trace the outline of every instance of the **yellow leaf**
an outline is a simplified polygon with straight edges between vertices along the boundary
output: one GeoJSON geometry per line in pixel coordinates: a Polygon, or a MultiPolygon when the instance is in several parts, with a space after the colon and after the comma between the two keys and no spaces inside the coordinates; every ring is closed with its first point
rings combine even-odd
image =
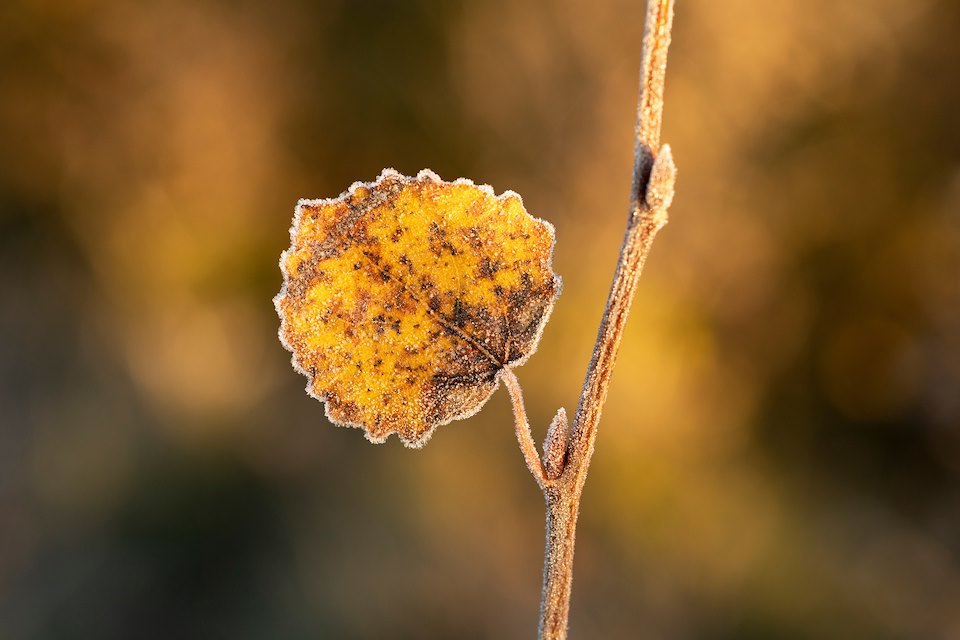
{"type": "Polygon", "coordinates": [[[518,195],[508,191],[497,198],[489,186],[477,186],[465,179],[446,183],[428,169],[411,178],[386,168],[374,183],[356,183],[338,198],[299,201],[291,230],[291,247],[280,256],[285,285],[274,301],[281,320],[280,339],[293,354],[294,367],[308,377],[307,393],[326,402],[327,417],[335,424],[364,428],[369,440],[381,443],[393,432],[409,447],[422,447],[437,426],[474,414],[496,389],[502,369],[521,365],[534,350],[560,290],[560,279],[552,272],[553,227],[527,214],[518,195]]]}

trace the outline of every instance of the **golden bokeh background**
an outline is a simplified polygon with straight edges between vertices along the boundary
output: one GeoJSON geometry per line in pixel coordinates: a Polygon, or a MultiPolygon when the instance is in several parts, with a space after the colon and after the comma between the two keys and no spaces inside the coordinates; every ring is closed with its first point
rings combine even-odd
{"type": "MultiPolygon", "coordinates": [[[[194,1],[10,0],[0,5],[0,258],[4,297],[0,323],[0,638],[114,638],[524,638],[534,636],[543,546],[543,501],[518,452],[503,391],[476,417],[441,428],[423,451],[368,444],[359,432],[329,426],[278,342],[272,298],[281,285],[278,260],[298,197],[329,197],[391,165],[407,175],[428,166],[447,180],[462,176],[521,193],[529,210],[557,227],[555,264],[565,288],[536,355],[519,372],[538,440],[557,407],[574,409],[621,239],[629,189],[643,3],[618,0],[194,1]]],[[[680,2],[668,75],[664,132],[679,166],[678,193],[642,280],[605,411],[581,514],[571,622],[572,638],[949,640],[960,637],[960,7],[951,0],[680,2]]]]}

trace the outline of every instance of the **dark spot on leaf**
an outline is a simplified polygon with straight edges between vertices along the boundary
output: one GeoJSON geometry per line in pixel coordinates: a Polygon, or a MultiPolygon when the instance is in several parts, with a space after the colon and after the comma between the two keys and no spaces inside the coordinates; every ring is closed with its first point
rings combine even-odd
{"type": "Polygon", "coordinates": [[[458,328],[463,328],[468,319],[464,306],[460,299],[455,299],[453,307],[453,322],[458,328]]]}
{"type": "Polygon", "coordinates": [[[480,260],[478,269],[480,278],[492,279],[501,268],[501,262],[498,260],[494,260],[488,257],[484,257],[480,260]]]}
{"type": "Polygon", "coordinates": [[[483,247],[483,243],[478,228],[475,226],[471,226],[461,231],[464,238],[473,250],[479,252],[483,247]]]}

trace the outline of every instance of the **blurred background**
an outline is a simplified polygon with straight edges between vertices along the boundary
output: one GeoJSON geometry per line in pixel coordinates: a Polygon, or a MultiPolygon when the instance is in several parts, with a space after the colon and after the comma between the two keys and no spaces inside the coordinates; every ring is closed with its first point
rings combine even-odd
{"type": "MultiPolygon", "coordinates": [[[[331,427],[278,342],[272,298],[282,283],[277,263],[298,197],[331,197],[390,166],[410,175],[423,167],[522,193],[529,210],[557,227],[555,266],[566,286],[536,354],[519,373],[538,441],[557,406],[574,409],[621,240],[628,199],[643,3],[623,0],[198,1],[8,0],[0,6],[0,282],[0,639],[222,638],[249,639],[531,638],[535,635],[543,546],[543,501],[517,450],[507,399],[501,390],[477,417],[441,428],[423,451],[367,443],[358,431],[331,427]]],[[[641,283],[600,431],[579,529],[571,624],[571,638],[733,639],[958,639],[960,627],[960,4],[950,0],[695,2],[679,1],[668,76],[664,131],[681,171],[670,223],[658,238],[641,283]]]]}

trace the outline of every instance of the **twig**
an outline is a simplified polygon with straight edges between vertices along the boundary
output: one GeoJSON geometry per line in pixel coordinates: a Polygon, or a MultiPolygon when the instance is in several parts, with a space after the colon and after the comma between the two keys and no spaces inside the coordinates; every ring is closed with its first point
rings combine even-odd
{"type": "Polygon", "coordinates": [[[542,489],[547,479],[533,440],[529,424],[526,415],[522,392],[518,379],[510,368],[504,368],[501,373],[501,377],[510,395],[515,420],[515,424],[518,441],[526,463],[531,473],[542,489]]]}
{"type": "Polygon", "coordinates": [[[672,200],[676,171],[669,148],[665,146],[656,154],[660,138],[666,61],[671,35],[673,0],[649,0],[645,26],[636,129],[635,160],[628,221],[618,263],[574,420],[564,462],[557,452],[567,431],[553,424],[545,446],[545,459],[551,460],[547,474],[536,455],[516,378],[506,369],[503,377],[513,401],[518,436],[527,464],[544,493],[547,508],[545,565],[539,629],[540,640],[564,640],[567,634],[576,526],[582,492],[595,444],[597,429],[626,320],[643,266],[656,234],[667,222],[667,210],[672,200]]]}

